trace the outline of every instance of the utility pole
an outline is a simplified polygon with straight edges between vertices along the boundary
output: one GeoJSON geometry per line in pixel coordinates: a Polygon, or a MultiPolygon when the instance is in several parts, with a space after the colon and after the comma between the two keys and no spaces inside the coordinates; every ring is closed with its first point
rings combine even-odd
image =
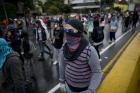
{"type": "Polygon", "coordinates": [[[7,13],[5,8],[5,4],[4,0],[1,0],[2,5],[5,16],[5,17],[7,21],[8,19],[7,13]]]}
{"type": "Polygon", "coordinates": [[[99,1],[100,5],[100,14],[101,14],[102,2],[101,0],[99,1]]]}

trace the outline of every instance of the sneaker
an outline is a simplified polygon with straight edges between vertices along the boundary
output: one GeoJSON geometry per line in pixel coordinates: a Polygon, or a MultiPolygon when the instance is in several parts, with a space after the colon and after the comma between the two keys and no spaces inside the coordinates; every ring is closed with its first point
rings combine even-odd
{"type": "Polygon", "coordinates": [[[109,41],[109,44],[113,43],[111,42],[113,41],[109,41]]]}
{"type": "Polygon", "coordinates": [[[55,61],[54,60],[53,65],[56,65],[58,62],[59,61],[55,61]]]}
{"type": "Polygon", "coordinates": [[[102,60],[103,59],[99,59],[100,63],[102,60]]]}
{"type": "Polygon", "coordinates": [[[114,43],[116,43],[116,40],[113,40],[114,43]]]}

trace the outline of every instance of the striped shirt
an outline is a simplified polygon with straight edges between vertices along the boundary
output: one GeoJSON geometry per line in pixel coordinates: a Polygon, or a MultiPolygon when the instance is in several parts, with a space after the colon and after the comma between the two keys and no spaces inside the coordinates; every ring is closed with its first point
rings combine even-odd
{"type": "Polygon", "coordinates": [[[90,80],[92,75],[91,72],[92,74],[90,67],[88,63],[91,51],[89,48],[89,46],[87,46],[82,52],[78,58],[76,59],[78,60],[70,61],[64,58],[65,66],[66,64],[65,69],[65,76],[66,82],[70,85],[74,87],[81,88],[88,87],[90,83],[90,80]]]}

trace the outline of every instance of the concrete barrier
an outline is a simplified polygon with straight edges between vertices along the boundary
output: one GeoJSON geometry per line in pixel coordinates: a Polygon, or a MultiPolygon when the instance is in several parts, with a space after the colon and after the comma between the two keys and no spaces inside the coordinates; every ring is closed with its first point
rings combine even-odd
{"type": "Polygon", "coordinates": [[[137,35],[127,48],[123,53],[116,63],[112,69],[108,74],[99,87],[97,91],[97,93],[140,93],[140,33],[137,34],[137,35]]]}

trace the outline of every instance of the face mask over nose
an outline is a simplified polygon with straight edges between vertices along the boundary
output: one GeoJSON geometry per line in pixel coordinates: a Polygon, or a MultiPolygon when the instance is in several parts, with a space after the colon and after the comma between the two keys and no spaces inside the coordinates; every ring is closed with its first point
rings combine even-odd
{"type": "Polygon", "coordinates": [[[78,45],[79,47],[80,41],[80,37],[78,37],[66,36],[67,44],[69,48],[73,49],[77,49],[78,45]]]}

